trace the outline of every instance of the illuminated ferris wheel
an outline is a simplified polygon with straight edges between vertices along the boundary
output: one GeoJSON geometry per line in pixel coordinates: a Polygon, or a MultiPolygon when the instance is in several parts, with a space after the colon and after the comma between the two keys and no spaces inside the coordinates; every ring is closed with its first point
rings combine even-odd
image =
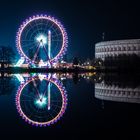
{"type": "Polygon", "coordinates": [[[16,106],[18,111],[20,115],[24,120],[30,124],[37,126],[48,126],[57,122],[64,113],[66,109],[67,104],[67,100],[66,91],[61,82],[56,79],[48,77],[45,77],[40,79],[37,77],[33,77],[28,80],[20,86],[17,92],[16,99],[16,106]]]}
{"type": "Polygon", "coordinates": [[[63,26],[58,20],[52,17],[45,15],[39,15],[31,17],[24,22],[23,23],[20,27],[17,33],[16,44],[18,51],[22,58],[26,58],[25,59],[27,63],[40,64],[48,65],[48,63],[54,63],[61,59],[66,52],[67,48],[68,39],[67,34],[64,27],[63,26]]]}

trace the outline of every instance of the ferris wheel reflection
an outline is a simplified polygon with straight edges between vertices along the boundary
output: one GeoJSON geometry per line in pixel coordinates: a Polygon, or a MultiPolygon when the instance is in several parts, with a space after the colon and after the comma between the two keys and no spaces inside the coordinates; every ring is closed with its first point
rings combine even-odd
{"type": "Polygon", "coordinates": [[[23,82],[22,80],[21,84],[18,89],[16,96],[16,106],[18,111],[20,115],[24,120],[30,124],[37,126],[47,126],[53,124],[59,120],[63,115],[66,109],[67,103],[67,98],[66,91],[63,85],[59,80],[55,78],[51,75],[37,75],[39,76],[34,76],[29,78],[23,82]]]}

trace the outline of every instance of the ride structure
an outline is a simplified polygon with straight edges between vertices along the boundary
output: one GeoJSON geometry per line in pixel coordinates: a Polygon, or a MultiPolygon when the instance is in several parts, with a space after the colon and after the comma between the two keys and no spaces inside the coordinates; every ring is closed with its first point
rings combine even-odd
{"type": "Polygon", "coordinates": [[[32,125],[36,126],[40,126],[40,127],[44,126],[48,126],[57,122],[63,115],[66,109],[67,105],[67,96],[65,88],[61,82],[50,74],[46,75],[41,75],[40,73],[37,77],[37,75],[30,78],[21,83],[17,91],[16,98],[16,107],[19,114],[25,121],[32,125]]]}
{"type": "Polygon", "coordinates": [[[62,24],[56,19],[53,17],[46,15],[44,15],[40,14],[42,15],[37,15],[29,18],[24,21],[18,30],[16,38],[16,46],[18,51],[20,55],[22,60],[19,60],[16,66],[21,66],[21,62],[24,63],[31,65],[29,66],[42,67],[50,67],[54,65],[60,60],[62,60],[64,54],[66,53],[68,44],[68,39],[66,31],[62,24]]]}

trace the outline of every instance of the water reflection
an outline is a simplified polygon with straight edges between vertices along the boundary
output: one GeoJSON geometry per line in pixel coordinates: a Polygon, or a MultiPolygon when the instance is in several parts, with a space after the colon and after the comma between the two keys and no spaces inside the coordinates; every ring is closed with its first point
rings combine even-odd
{"type": "Polygon", "coordinates": [[[99,82],[100,83],[95,83],[95,97],[98,99],[112,101],[121,102],[136,103],[140,103],[140,86],[139,75],[133,75],[133,76],[126,74],[121,75],[117,74],[103,74],[102,77],[103,81],[99,82]]]}
{"type": "MultiPolygon", "coordinates": [[[[70,92],[75,93],[76,92],[71,90],[76,90],[76,88],[80,87],[76,95],[82,92],[81,90],[85,85],[85,91],[93,93],[94,87],[95,84],[95,91],[94,95],[96,99],[95,101],[105,100],[110,101],[117,102],[140,103],[140,75],[135,75],[131,76],[130,74],[126,74],[120,75],[121,74],[97,73],[53,73],[49,74],[35,73],[24,73],[22,74],[6,74],[0,75],[0,89],[1,87],[0,95],[5,94],[9,94],[13,91],[15,95],[15,91],[14,90],[17,85],[17,78],[20,83],[17,88],[16,97],[16,106],[17,110],[16,110],[23,120],[28,123],[35,126],[48,126],[55,123],[60,119],[65,116],[65,112],[67,107],[67,104],[71,104],[70,101],[68,102],[66,90],[70,92]],[[73,82],[75,85],[77,86],[73,86],[73,82]],[[87,84],[88,86],[86,90],[87,84]]],[[[80,101],[82,94],[79,95],[76,101],[80,101]]],[[[74,94],[70,94],[70,100],[73,100],[72,97],[74,94]]],[[[83,99],[84,101],[86,96],[90,96],[86,94],[83,99]]],[[[93,103],[94,99],[90,98],[93,103]]],[[[88,103],[84,105],[90,104],[88,99],[88,103]]]]}
{"type": "Polygon", "coordinates": [[[20,116],[27,122],[30,124],[37,126],[47,126],[56,123],[63,115],[66,109],[67,103],[67,97],[66,90],[63,84],[65,79],[73,79],[74,84],[77,84],[81,78],[83,78],[87,80],[96,79],[95,77],[96,73],[62,73],[44,74],[36,73],[28,74],[30,73],[25,73],[23,74],[16,74],[14,75],[20,82],[21,83],[17,91],[16,98],[16,106],[20,116]]]}
{"type": "Polygon", "coordinates": [[[10,75],[5,73],[0,73],[0,95],[4,95],[11,94],[13,90],[14,90],[16,89],[15,80],[17,80],[10,75]]]}
{"type": "Polygon", "coordinates": [[[52,124],[53,124],[59,120],[63,115],[66,109],[67,103],[67,98],[66,91],[64,87],[60,81],[52,76],[53,75],[37,75],[39,76],[35,76],[31,77],[19,86],[16,96],[16,103],[17,109],[20,115],[24,120],[30,124],[37,126],[46,126],[52,124]]]}

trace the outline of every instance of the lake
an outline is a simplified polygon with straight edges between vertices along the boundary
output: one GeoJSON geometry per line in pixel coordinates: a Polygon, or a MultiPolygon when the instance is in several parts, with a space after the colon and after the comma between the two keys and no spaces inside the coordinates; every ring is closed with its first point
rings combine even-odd
{"type": "Polygon", "coordinates": [[[30,136],[33,138],[43,138],[41,137],[57,138],[61,137],[66,139],[67,138],[73,138],[83,136],[97,138],[101,137],[103,132],[107,132],[106,133],[105,137],[111,137],[111,134],[114,134],[117,138],[124,137],[130,137],[134,138],[139,137],[137,132],[140,125],[140,114],[139,116],[140,108],[140,76],[135,74],[132,76],[129,74],[119,74],[109,73],[105,74],[101,73],[54,73],[50,74],[38,73],[27,73],[23,74],[6,74],[0,77],[0,130],[2,135],[7,136],[14,136],[25,137],[30,136]]]}

